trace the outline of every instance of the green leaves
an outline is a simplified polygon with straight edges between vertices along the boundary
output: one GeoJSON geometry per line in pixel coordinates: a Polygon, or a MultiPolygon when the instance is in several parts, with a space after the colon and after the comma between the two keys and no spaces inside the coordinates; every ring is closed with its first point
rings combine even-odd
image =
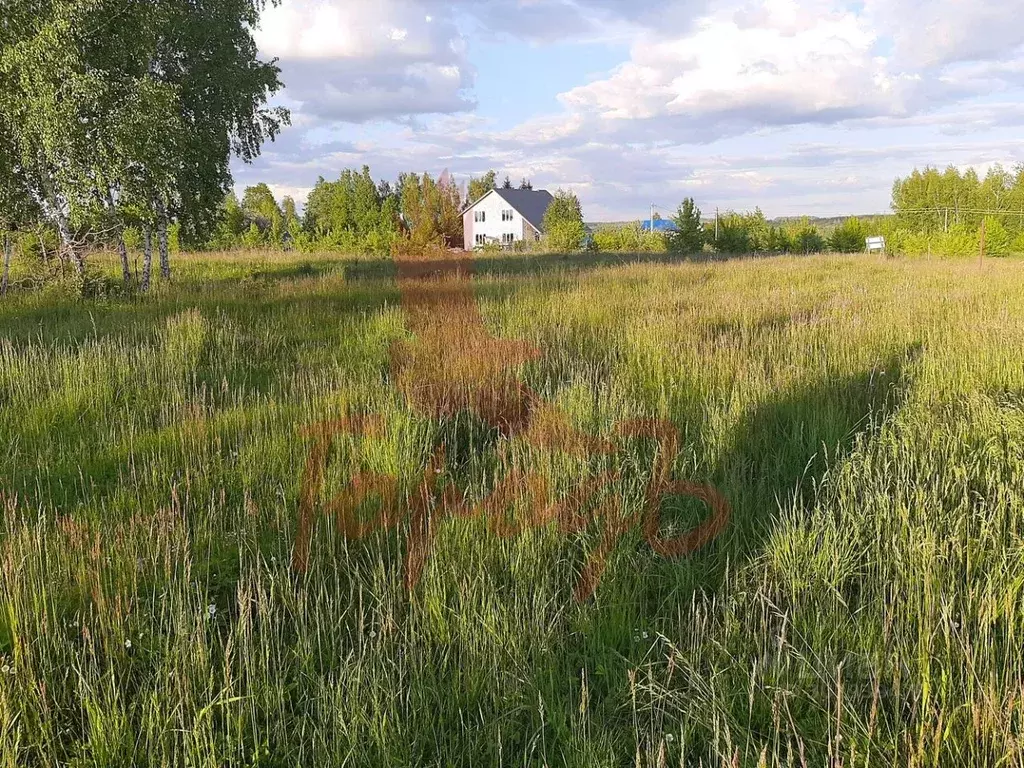
{"type": "Polygon", "coordinates": [[[674,252],[681,253],[699,253],[703,248],[705,241],[705,235],[700,210],[695,204],[693,198],[686,198],[680,206],[673,221],[677,229],[668,239],[670,249],[674,252]]]}
{"type": "MultiPolygon", "coordinates": [[[[14,0],[0,27],[0,168],[16,178],[19,199],[35,200],[66,241],[105,236],[131,223],[153,225],[159,208],[181,223],[183,237],[191,241],[214,224],[220,203],[231,184],[229,162],[233,153],[250,162],[289,119],[286,110],[265,107],[267,100],[281,88],[277,63],[259,61],[252,33],[265,0],[62,0],[33,2],[14,0]]],[[[11,182],[0,182],[0,210],[11,208],[11,182]]]]}
{"type": "Polygon", "coordinates": [[[571,192],[559,189],[556,193],[544,216],[543,224],[546,237],[551,248],[557,251],[574,251],[579,249],[586,235],[586,229],[584,224],[580,202],[576,195],[571,192]]]}

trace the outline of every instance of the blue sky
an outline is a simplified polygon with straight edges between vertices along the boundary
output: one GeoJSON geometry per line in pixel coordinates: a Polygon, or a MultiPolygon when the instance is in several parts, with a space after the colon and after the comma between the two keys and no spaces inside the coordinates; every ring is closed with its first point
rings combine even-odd
{"type": "Polygon", "coordinates": [[[654,202],[669,214],[684,196],[694,196],[702,210],[762,208],[769,216],[881,212],[887,209],[893,179],[925,164],[987,167],[1024,163],[1024,0],[866,0],[854,3],[825,0],[285,0],[265,13],[256,37],[263,55],[280,58],[285,89],[278,100],[293,110],[293,123],[254,165],[235,169],[240,188],[260,180],[301,202],[319,176],[335,178],[343,168],[369,165],[375,177],[393,179],[401,171],[451,172],[461,181],[494,169],[501,175],[531,178],[537,188],[570,188],[580,196],[588,220],[640,219],[654,202]]]}

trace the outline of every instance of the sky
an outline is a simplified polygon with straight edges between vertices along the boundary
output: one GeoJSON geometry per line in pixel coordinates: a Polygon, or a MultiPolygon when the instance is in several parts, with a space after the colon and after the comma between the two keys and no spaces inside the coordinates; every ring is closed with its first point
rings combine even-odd
{"type": "Polygon", "coordinates": [[[392,180],[403,170],[439,174],[446,168],[460,181],[493,169],[517,182],[527,176],[537,189],[570,189],[580,197],[588,222],[647,218],[652,204],[669,217],[684,197],[693,197],[704,212],[761,208],[768,216],[872,214],[888,210],[893,180],[925,165],[987,168],[1024,162],[1024,0],[489,0],[284,0],[264,12],[256,37],[262,57],[279,59],[285,89],[273,101],[292,110],[292,122],[254,164],[234,169],[239,189],[262,180],[301,203],[320,176],[334,180],[344,168],[370,165],[372,176],[392,180]]]}

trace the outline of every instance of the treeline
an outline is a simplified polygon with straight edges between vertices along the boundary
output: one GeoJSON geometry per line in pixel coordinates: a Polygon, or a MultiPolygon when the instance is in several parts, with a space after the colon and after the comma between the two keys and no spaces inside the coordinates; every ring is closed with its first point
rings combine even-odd
{"type": "Polygon", "coordinates": [[[259,61],[252,33],[267,0],[149,0],[145,3],[108,0],[46,0],[6,3],[0,16],[0,231],[4,232],[4,287],[15,244],[36,250],[40,259],[71,271],[85,287],[87,256],[98,247],[114,245],[120,253],[124,283],[133,283],[127,252],[131,230],[139,233],[145,257],[141,288],[149,286],[154,248],[159,254],[161,276],[169,278],[172,231],[187,245],[205,242],[219,220],[223,198],[233,183],[229,168],[232,156],[251,161],[288,120],[287,110],[265,107],[268,98],[282,87],[276,63],[259,61]]]}
{"type": "MultiPolygon", "coordinates": [[[[327,250],[358,254],[389,255],[399,244],[404,250],[463,247],[463,210],[465,204],[476,200],[498,185],[496,172],[492,170],[480,178],[471,178],[465,191],[445,172],[436,179],[429,174],[403,173],[394,181],[375,181],[367,165],[360,170],[345,169],[334,182],[320,177],[308,197],[303,215],[298,216],[293,199],[285,197],[279,205],[266,183],[247,188],[240,202],[233,194],[226,195],[213,236],[204,246],[211,249],[292,247],[303,250],[327,250]]],[[[518,188],[532,189],[532,184],[524,178],[518,188]]],[[[512,187],[507,176],[502,186],[512,187]]],[[[582,218],[580,214],[580,229],[582,238],[582,218]]]]}
{"type": "Polygon", "coordinates": [[[972,168],[962,172],[952,166],[943,171],[929,167],[896,180],[892,192],[892,214],[861,219],[851,216],[827,231],[807,219],[780,223],[769,221],[759,209],[747,213],[727,212],[716,220],[703,220],[692,200],[686,200],[672,219],[678,233],[645,232],[639,223],[595,231],[590,248],[602,251],[661,251],[698,252],[703,250],[728,254],[762,253],[862,252],[868,237],[883,236],[889,254],[913,256],[933,255],[958,257],[1024,254],[1024,164],[1011,172],[996,164],[981,178],[972,168]]]}
{"type": "Polygon", "coordinates": [[[981,178],[972,168],[962,172],[952,166],[943,171],[931,167],[915,171],[907,177],[895,180],[892,193],[893,217],[888,221],[887,236],[893,252],[910,255],[976,256],[984,250],[985,255],[998,256],[1024,252],[1024,165],[1011,172],[996,164],[981,178]]]}
{"type": "MultiPolygon", "coordinates": [[[[463,209],[495,187],[514,188],[508,176],[499,184],[494,170],[479,178],[471,178],[463,189],[445,172],[436,180],[429,174],[401,174],[395,182],[375,181],[366,165],[359,171],[345,169],[335,182],[320,177],[309,195],[303,216],[297,215],[294,201],[286,196],[279,205],[266,183],[247,188],[240,202],[232,193],[225,198],[214,236],[204,246],[209,249],[290,247],[308,251],[326,250],[360,254],[387,255],[396,248],[463,247],[463,209]]],[[[516,247],[551,251],[684,252],[716,251],[726,253],[807,253],[831,249],[843,252],[862,251],[870,228],[853,217],[829,234],[824,234],[806,220],[777,225],[769,222],[759,209],[751,213],[727,213],[715,224],[702,221],[700,211],[691,200],[685,200],[674,218],[678,233],[645,232],[639,223],[600,229],[588,236],[580,203],[575,195],[559,190],[544,222],[545,238],[538,244],[519,242],[516,247]]],[[[532,182],[523,178],[517,188],[532,189],[532,182]]]]}
{"type": "Polygon", "coordinates": [[[730,211],[713,220],[704,220],[692,198],[686,198],[670,221],[676,227],[674,232],[647,231],[639,222],[622,226],[601,228],[593,233],[589,246],[591,250],[606,252],[671,252],[696,254],[705,251],[726,254],[757,254],[813,253],[827,251],[850,253],[864,251],[867,238],[878,233],[876,223],[852,217],[844,220],[830,232],[824,232],[806,218],[781,224],[770,222],[759,208],[751,212],[740,213],[730,211]]]}

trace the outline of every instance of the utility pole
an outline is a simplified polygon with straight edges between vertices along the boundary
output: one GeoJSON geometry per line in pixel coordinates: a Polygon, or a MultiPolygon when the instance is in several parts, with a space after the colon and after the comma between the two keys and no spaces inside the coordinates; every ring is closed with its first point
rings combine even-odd
{"type": "Polygon", "coordinates": [[[650,227],[648,231],[654,232],[654,220],[655,204],[651,203],[650,227]]]}
{"type": "Polygon", "coordinates": [[[715,241],[717,245],[719,238],[719,209],[716,205],[715,231],[715,241]]]}

